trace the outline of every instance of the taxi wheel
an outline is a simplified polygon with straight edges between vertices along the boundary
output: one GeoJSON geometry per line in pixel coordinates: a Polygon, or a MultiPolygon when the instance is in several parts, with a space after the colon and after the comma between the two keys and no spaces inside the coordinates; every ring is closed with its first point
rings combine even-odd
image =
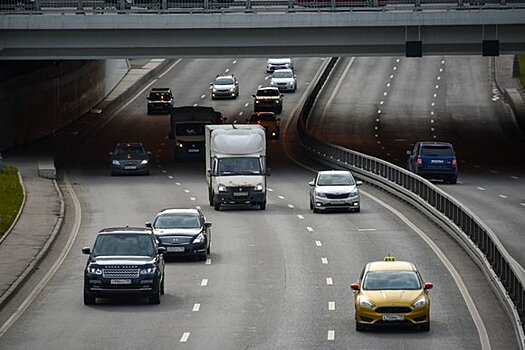
{"type": "Polygon", "coordinates": [[[356,330],[357,332],[361,332],[366,330],[366,327],[360,323],[356,321],[356,330]]]}
{"type": "Polygon", "coordinates": [[[427,332],[430,330],[430,321],[426,323],[421,325],[421,330],[427,332]]]}

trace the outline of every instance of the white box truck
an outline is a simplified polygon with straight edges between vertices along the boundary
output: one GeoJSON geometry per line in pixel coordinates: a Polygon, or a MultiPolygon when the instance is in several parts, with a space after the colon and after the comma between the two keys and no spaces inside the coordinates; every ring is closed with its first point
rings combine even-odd
{"type": "Polygon", "coordinates": [[[241,204],[258,205],[261,210],[265,210],[267,189],[266,184],[266,177],[270,175],[270,169],[266,167],[266,148],[265,129],[259,125],[245,125],[230,124],[228,125],[207,125],[205,138],[206,180],[207,178],[210,205],[219,211],[221,206],[227,204],[241,204]]]}

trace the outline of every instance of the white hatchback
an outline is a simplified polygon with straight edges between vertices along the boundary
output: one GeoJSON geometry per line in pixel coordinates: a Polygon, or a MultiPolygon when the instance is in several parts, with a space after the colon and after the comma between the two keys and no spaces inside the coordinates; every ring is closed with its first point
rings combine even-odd
{"type": "Polygon", "coordinates": [[[296,76],[293,71],[294,70],[288,69],[278,69],[273,72],[270,82],[270,86],[276,87],[281,91],[291,91],[295,92],[297,88],[297,83],[296,76]]]}
{"type": "Polygon", "coordinates": [[[267,64],[266,69],[267,73],[270,73],[278,69],[294,69],[294,66],[293,59],[289,58],[270,58],[267,60],[267,64]]]}

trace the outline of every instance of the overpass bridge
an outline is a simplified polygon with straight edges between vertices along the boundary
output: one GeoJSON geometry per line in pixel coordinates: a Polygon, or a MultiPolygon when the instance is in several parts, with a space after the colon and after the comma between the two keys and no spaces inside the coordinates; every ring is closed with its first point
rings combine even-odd
{"type": "Polygon", "coordinates": [[[206,57],[254,57],[274,55],[298,56],[344,56],[401,55],[416,57],[424,55],[458,55],[469,54],[491,56],[516,53],[525,51],[525,2],[508,3],[504,1],[495,3],[475,2],[424,3],[420,0],[409,2],[378,0],[353,0],[345,3],[340,0],[308,0],[252,1],[206,0],[199,4],[178,2],[133,0],[78,1],[13,0],[12,7],[0,6],[0,60],[68,59],[153,58],[206,57]]]}

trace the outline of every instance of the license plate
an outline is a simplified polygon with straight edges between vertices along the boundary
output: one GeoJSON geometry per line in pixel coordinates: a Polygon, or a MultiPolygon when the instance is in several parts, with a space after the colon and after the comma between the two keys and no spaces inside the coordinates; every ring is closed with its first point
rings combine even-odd
{"type": "Polygon", "coordinates": [[[185,248],[183,247],[167,247],[167,251],[170,252],[184,252],[185,250],[185,248]]]}
{"type": "Polygon", "coordinates": [[[444,160],[431,160],[431,163],[436,164],[440,164],[444,163],[444,160]]]}
{"type": "Polygon", "coordinates": [[[110,284],[115,285],[122,285],[131,284],[131,280],[129,279],[111,279],[110,282],[110,284]]]}
{"type": "Polygon", "coordinates": [[[134,170],[138,167],[134,166],[125,166],[124,169],[127,170],[134,170]]]}
{"type": "Polygon", "coordinates": [[[383,315],[382,319],[384,320],[382,321],[404,321],[404,316],[402,315],[383,315]]]}
{"type": "Polygon", "coordinates": [[[198,149],[188,149],[188,152],[191,153],[197,153],[201,151],[198,149]]]}
{"type": "Polygon", "coordinates": [[[248,192],[235,192],[234,191],[233,196],[248,196],[248,192]]]}
{"type": "Polygon", "coordinates": [[[341,205],[345,203],[344,201],[332,201],[331,203],[334,205],[341,205]]]}

